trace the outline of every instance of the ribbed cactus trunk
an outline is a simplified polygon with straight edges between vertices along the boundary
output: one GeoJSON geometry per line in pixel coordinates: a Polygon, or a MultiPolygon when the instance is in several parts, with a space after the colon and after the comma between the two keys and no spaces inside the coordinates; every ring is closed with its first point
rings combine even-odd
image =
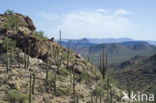
{"type": "Polygon", "coordinates": [[[105,78],[105,77],[107,69],[107,54],[104,53],[104,46],[102,49],[102,55],[101,59],[102,59],[101,63],[102,67],[101,66],[102,72],[101,70],[103,77],[103,81],[105,78]],[[105,58],[105,56],[106,56],[106,57],[105,58]]]}
{"type": "Polygon", "coordinates": [[[29,66],[30,60],[29,62],[30,58],[30,47],[31,43],[30,45],[31,41],[30,39],[28,42],[28,54],[27,65],[27,69],[29,66]]]}
{"type": "Polygon", "coordinates": [[[57,90],[56,83],[56,72],[54,72],[54,92],[56,95],[56,88],[57,90]]]}
{"type": "Polygon", "coordinates": [[[60,42],[59,40],[60,47],[62,44],[61,35],[61,31],[60,29],[59,36],[60,42]]]}
{"type": "Polygon", "coordinates": [[[76,99],[76,103],[79,103],[79,96],[77,94],[76,99]]]}
{"type": "Polygon", "coordinates": [[[7,74],[9,70],[9,65],[8,52],[8,38],[6,38],[6,60],[7,64],[6,62],[7,74]]]}
{"type": "Polygon", "coordinates": [[[72,85],[73,90],[73,94],[74,98],[76,94],[76,88],[75,90],[77,83],[77,79],[76,74],[74,70],[72,70],[70,78],[70,81],[72,85]]]}
{"type": "MultiPolygon", "coordinates": [[[[98,96],[96,91],[95,99],[95,103],[99,102],[98,101],[98,96]]],[[[97,87],[96,85],[96,89],[97,91],[97,87]]]]}
{"type": "Polygon", "coordinates": [[[109,91],[110,87],[109,89],[110,83],[110,78],[108,73],[107,76],[108,74],[107,81],[107,98],[109,101],[109,91]]]}
{"type": "Polygon", "coordinates": [[[101,56],[101,52],[100,54],[100,66],[99,64],[100,69],[99,67],[100,72],[102,72],[102,62],[101,58],[102,60],[101,56]]]}
{"type": "Polygon", "coordinates": [[[48,60],[46,60],[46,83],[48,80],[49,69],[48,64],[48,60]]]}
{"type": "Polygon", "coordinates": [[[33,77],[32,90],[32,94],[36,93],[34,92],[35,90],[35,83],[36,79],[35,81],[36,77],[34,72],[32,76],[33,76],[33,77]]]}
{"type": "Polygon", "coordinates": [[[90,62],[90,57],[88,55],[88,62],[90,62]]]}
{"type": "Polygon", "coordinates": [[[32,75],[30,73],[30,77],[29,86],[29,103],[31,103],[31,99],[32,89],[32,82],[31,84],[32,79],[32,75]]]}
{"type": "Polygon", "coordinates": [[[18,68],[20,68],[20,60],[19,56],[20,52],[19,47],[17,51],[17,56],[18,68]]]}
{"type": "Polygon", "coordinates": [[[13,51],[13,47],[10,47],[10,63],[13,59],[12,57],[13,51]]]}
{"type": "MultiPolygon", "coordinates": [[[[131,97],[132,84],[130,78],[128,78],[128,95],[130,99],[131,97]]],[[[130,103],[130,101],[128,102],[130,103]]]]}
{"type": "Polygon", "coordinates": [[[102,96],[100,94],[100,103],[102,103],[102,96]]]}
{"type": "Polygon", "coordinates": [[[76,78],[75,72],[73,70],[73,95],[77,94],[76,93],[76,92],[75,88],[77,83],[76,78]]]}
{"type": "Polygon", "coordinates": [[[93,98],[91,95],[91,101],[89,102],[94,103],[93,98]]]}
{"type": "Polygon", "coordinates": [[[110,103],[113,103],[113,98],[112,89],[112,85],[109,86],[110,92],[110,103]]]}
{"type": "Polygon", "coordinates": [[[25,64],[24,62],[25,66],[25,70],[27,67],[27,60],[26,51],[26,47],[24,50],[24,60],[25,64]]]}
{"type": "Polygon", "coordinates": [[[69,61],[70,51],[69,50],[70,46],[68,42],[68,51],[67,58],[67,62],[66,69],[69,69],[69,61]]]}

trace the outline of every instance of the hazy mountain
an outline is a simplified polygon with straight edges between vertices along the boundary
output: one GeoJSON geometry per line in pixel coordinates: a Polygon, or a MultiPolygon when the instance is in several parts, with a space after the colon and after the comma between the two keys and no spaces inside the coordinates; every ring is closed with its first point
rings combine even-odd
{"type": "Polygon", "coordinates": [[[84,57],[90,56],[91,61],[96,64],[98,64],[99,60],[99,55],[101,51],[101,48],[104,47],[104,48],[108,54],[109,63],[120,63],[133,57],[137,55],[150,56],[154,54],[155,52],[156,54],[156,46],[150,45],[150,44],[146,42],[138,41],[137,42],[133,41],[132,43],[132,41],[130,42],[114,43],[107,43],[99,44],[92,46],[87,47],[81,46],[76,46],[72,47],[73,50],[80,54],[84,57]]]}
{"type": "Polygon", "coordinates": [[[150,57],[145,57],[147,58],[140,56],[142,57],[138,56],[138,57],[134,59],[134,58],[122,63],[118,65],[114,66],[114,70],[112,71],[118,70],[118,72],[113,75],[115,75],[115,79],[116,77],[120,82],[121,83],[125,85],[127,85],[127,78],[129,78],[132,82],[132,87],[134,92],[134,90],[146,92],[151,92],[151,93],[155,91],[156,91],[156,79],[153,78],[156,78],[156,55],[154,55],[150,57]]]}
{"type": "Polygon", "coordinates": [[[128,42],[132,41],[133,43],[133,41],[140,42],[147,42],[152,45],[156,45],[156,41],[146,40],[148,41],[144,40],[134,40],[130,38],[104,38],[100,39],[94,38],[84,38],[82,39],[63,39],[64,42],[79,43],[86,43],[90,44],[88,43],[94,44],[109,43],[115,43],[128,42]]]}
{"type": "Polygon", "coordinates": [[[100,39],[94,38],[96,39],[90,38],[87,39],[92,43],[118,43],[128,41],[133,41],[133,39],[129,38],[104,38],[100,39]]]}

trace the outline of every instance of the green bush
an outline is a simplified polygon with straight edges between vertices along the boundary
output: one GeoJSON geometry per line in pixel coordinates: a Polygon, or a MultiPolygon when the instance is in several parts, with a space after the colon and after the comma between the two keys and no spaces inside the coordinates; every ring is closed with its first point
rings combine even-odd
{"type": "Polygon", "coordinates": [[[9,15],[13,15],[14,13],[14,11],[9,9],[7,9],[4,14],[9,15]]]}
{"type": "Polygon", "coordinates": [[[24,94],[18,91],[14,90],[10,90],[8,93],[8,100],[13,103],[17,102],[22,103],[27,100],[28,100],[29,96],[28,98],[28,94],[24,94]]]}
{"type": "MultiPolygon", "coordinates": [[[[109,79],[109,84],[118,85],[119,83],[117,82],[119,81],[110,76],[109,79]]],[[[108,75],[107,73],[106,76],[106,77],[104,81],[103,82],[103,87],[107,87],[108,75]]]]}
{"type": "Polygon", "coordinates": [[[94,92],[94,95],[100,96],[104,94],[104,90],[102,86],[97,86],[94,92]]]}
{"type": "Polygon", "coordinates": [[[88,63],[88,61],[84,59],[82,62],[83,64],[87,65],[88,63]]]}
{"type": "Polygon", "coordinates": [[[49,85],[54,86],[55,79],[54,74],[55,76],[54,72],[50,72],[48,76],[48,83],[49,85]]]}
{"type": "Polygon", "coordinates": [[[58,72],[60,75],[65,76],[69,75],[69,73],[66,68],[62,67],[60,67],[58,72]]]}
{"type": "Polygon", "coordinates": [[[87,83],[90,83],[91,81],[91,79],[87,73],[83,72],[79,75],[78,81],[79,79],[80,82],[84,80],[86,84],[87,83]]]}
{"type": "Polygon", "coordinates": [[[65,95],[69,96],[71,93],[71,88],[67,88],[63,91],[65,95]]]}
{"type": "Polygon", "coordinates": [[[36,31],[35,30],[34,35],[38,40],[47,40],[48,39],[45,35],[44,37],[44,32],[42,31],[36,31]]]}
{"type": "Polygon", "coordinates": [[[18,31],[19,27],[19,25],[16,17],[13,13],[12,15],[7,15],[7,18],[4,23],[3,28],[10,30],[18,31]]]}
{"type": "Polygon", "coordinates": [[[39,91],[43,93],[47,91],[46,90],[45,86],[40,86],[39,89],[39,91]]]}
{"type": "Polygon", "coordinates": [[[63,91],[61,89],[57,89],[55,95],[58,96],[63,96],[63,91]]]}

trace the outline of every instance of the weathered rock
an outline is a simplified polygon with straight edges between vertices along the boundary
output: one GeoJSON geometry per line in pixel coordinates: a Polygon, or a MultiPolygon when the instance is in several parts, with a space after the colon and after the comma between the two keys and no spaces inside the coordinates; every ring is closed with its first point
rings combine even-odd
{"type": "Polygon", "coordinates": [[[81,59],[82,57],[81,58],[80,54],[75,54],[75,57],[81,59]]]}
{"type": "Polygon", "coordinates": [[[29,61],[31,65],[39,65],[43,63],[44,62],[40,59],[34,58],[29,57],[29,61]]]}
{"type": "Polygon", "coordinates": [[[24,55],[25,57],[25,55],[22,51],[20,54],[19,52],[19,57],[20,61],[18,62],[23,63],[25,62],[24,55]]]}
{"type": "Polygon", "coordinates": [[[32,19],[30,17],[26,16],[25,19],[29,26],[29,29],[33,31],[37,29],[36,28],[33,23],[32,19]]]}

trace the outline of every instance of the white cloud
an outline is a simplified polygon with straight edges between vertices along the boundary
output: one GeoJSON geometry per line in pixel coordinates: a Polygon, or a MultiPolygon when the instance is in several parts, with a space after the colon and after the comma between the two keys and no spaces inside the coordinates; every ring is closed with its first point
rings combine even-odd
{"type": "Polygon", "coordinates": [[[43,19],[53,21],[58,19],[59,17],[59,16],[55,14],[45,13],[41,13],[40,15],[43,19]]]}
{"type": "MultiPolygon", "coordinates": [[[[57,26],[56,24],[54,29],[50,27],[54,27],[53,21],[52,23],[48,23],[49,28],[46,27],[44,30],[49,34],[58,34],[58,32],[61,28],[63,35],[61,35],[65,38],[81,38],[88,37],[97,38],[101,38],[116,37],[114,38],[121,37],[130,37],[135,31],[136,25],[130,22],[128,18],[119,15],[117,16],[113,14],[126,14],[125,10],[124,12],[122,12],[116,11],[111,14],[112,13],[104,13],[103,9],[98,9],[100,10],[94,9],[96,10],[85,10],[73,11],[69,13],[63,15],[55,16],[58,17],[62,18],[58,20],[55,21],[59,20],[58,21],[57,26]]],[[[49,16],[43,16],[45,17],[49,17],[46,19],[53,20],[53,14],[51,17],[51,15],[49,16]]],[[[58,35],[49,35],[49,37],[53,36],[58,37],[58,35]]]]}
{"type": "Polygon", "coordinates": [[[102,13],[108,13],[109,11],[110,10],[98,9],[95,11],[102,13]]]}
{"type": "Polygon", "coordinates": [[[133,13],[132,12],[122,9],[114,11],[114,15],[125,15],[133,13]]]}

